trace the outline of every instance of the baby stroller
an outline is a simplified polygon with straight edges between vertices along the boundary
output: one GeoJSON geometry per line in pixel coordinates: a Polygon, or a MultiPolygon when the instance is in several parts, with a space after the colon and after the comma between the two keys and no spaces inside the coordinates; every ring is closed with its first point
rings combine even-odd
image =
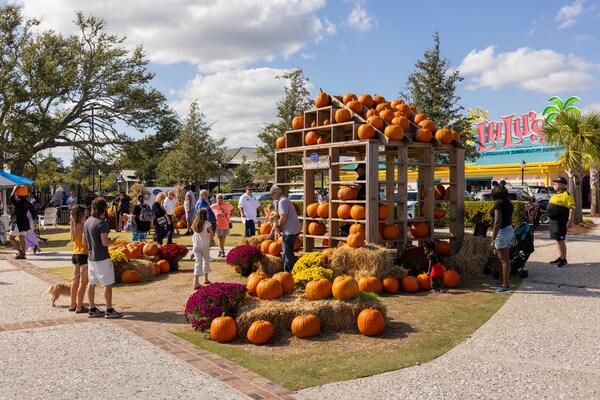
{"type": "Polygon", "coordinates": [[[524,269],[526,263],[530,255],[535,251],[534,242],[534,230],[531,224],[523,222],[515,229],[514,234],[515,236],[514,241],[509,251],[509,258],[511,265],[511,275],[518,275],[522,278],[528,278],[528,271],[524,269]]]}

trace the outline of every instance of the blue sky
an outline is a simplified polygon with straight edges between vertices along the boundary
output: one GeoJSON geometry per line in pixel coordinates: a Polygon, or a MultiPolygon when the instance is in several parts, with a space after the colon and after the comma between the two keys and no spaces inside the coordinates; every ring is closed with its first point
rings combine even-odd
{"type": "Polygon", "coordinates": [[[313,95],[320,88],[331,94],[360,93],[382,94],[389,99],[395,98],[415,64],[433,44],[433,34],[439,31],[442,55],[466,78],[457,90],[463,107],[474,109],[479,106],[488,111],[490,120],[498,120],[500,116],[543,110],[551,96],[558,95],[564,99],[576,95],[582,99],[577,105],[584,110],[600,109],[600,3],[589,0],[565,1],[505,1],[501,2],[459,1],[307,0],[303,1],[265,0],[217,0],[209,1],[175,0],[154,3],[142,0],[81,2],[76,0],[23,0],[25,15],[44,18],[44,28],[53,28],[66,33],[73,32],[73,11],[79,10],[104,18],[110,31],[127,35],[129,45],[143,44],[156,76],[154,84],[166,95],[174,109],[183,116],[194,99],[198,99],[201,108],[213,125],[213,135],[228,138],[228,147],[257,144],[256,134],[261,126],[276,119],[276,102],[283,96],[283,83],[274,76],[300,66],[310,81],[313,95]]]}

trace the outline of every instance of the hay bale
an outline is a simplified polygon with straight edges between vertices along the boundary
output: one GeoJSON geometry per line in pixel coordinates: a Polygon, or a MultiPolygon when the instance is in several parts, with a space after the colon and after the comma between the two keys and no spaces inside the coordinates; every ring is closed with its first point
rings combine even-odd
{"type": "Polygon", "coordinates": [[[129,261],[124,269],[130,269],[135,270],[140,273],[141,278],[141,282],[144,282],[150,280],[154,277],[155,268],[154,267],[154,262],[146,260],[139,259],[135,259],[129,261]]]}
{"type": "Polygon", "coordinates": [[[348,246],[343,246],[336,249],[331,256],[331,261],[329,266],[334,272],[334,276],[345,275],[349,275],[353,276],[357,279],[363,276],[375,276],[380,279],[390,276],[400,278],[405,275],[405,271],[394,264],[394,260],[390,252],[384,248],[376,245],[368,243],[359,248],[352,248],[348,246]]]}
{"type": "Polygon", "coordinates": [[[254,235],[256,236],[249,237],[245,237],[242,239],[240,244],[248,244],[253,246],[257,248],[260,248],[260,244],[264,241],[267,236],[268,235],[254,235]]]}
{"type": "Polygon", "coordinates": [[[455,269],[460,272],[463,278],[467,278],[475,276],[482,275],[486,266],[496,268],[496,257],[490,246],[490,238],[482,237],[477,237],[470,235],[465,235],[462,246],[456,254],[446,259],[446,266],[455,269]]]}
{"type": "Polygon", "coordinates": [[[142,255],[140,258],[140,260],[143,260],[148,261],[154,263],[158,262],[161,258],[157,255],[153,256],[142,255]]]}
{"type": "Polygon", "coordinates": [[[299,294],[295,296],[289,296],[276,300],[269,300],[265,301],[254,298],[247,298],[239,311],[239,315],[236,319],[238,327],[238,335],[245,336],[251,324],[257,320],[266,320],[274,323],[276,334],[291,331],[291,321],[299,315],[314,314],[321,318],[321,332],[357,332],[357,322],[358,314],[367,307],[379,310],[386,318],[387,312],[386,306],[378,300],[371,300],[363,301],[357,300],[351,301],[333,300],[310,301],[303,298],[299,294]]]}
{"type": "Polygon", "coordinates": [[[259,263],[259,270],[263,272],[270,277],[274,275],[275,273],[283,271],[283,261],[281,257],[274,256],[267,254],[263,258],[259,263]]]}

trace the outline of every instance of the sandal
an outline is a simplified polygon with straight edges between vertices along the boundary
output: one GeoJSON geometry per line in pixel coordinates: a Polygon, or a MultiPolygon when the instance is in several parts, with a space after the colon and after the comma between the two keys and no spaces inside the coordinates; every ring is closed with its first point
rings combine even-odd
{"type": "Polygon", "coordinates": [[[207,285],[212,283],[213,282],[207,281],[205,281],[204,284],[207,285]]]}
{"type": "Polygon", "coordinates": [[[194,290],[197,290],[201,288],[203,286],[201,285],[197,286],[196,287],[195,285],[194,290]]]}
{"type": "Polygon", "coordinates": [[[70,312],[74,312],[78,309],[74,308],[69,308],[68,311],[70,312]]]}

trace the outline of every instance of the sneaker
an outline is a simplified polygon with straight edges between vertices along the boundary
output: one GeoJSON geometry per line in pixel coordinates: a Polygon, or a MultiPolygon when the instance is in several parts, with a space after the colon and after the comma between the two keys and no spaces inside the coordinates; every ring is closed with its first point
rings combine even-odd
{"type": "Polygon", "coordinates": [[[445,293],[448,291],[446,289],[442,289],[441,288],[440,293],[445,293]]]}
{"type": "Polygon", "coordinates": [[[123,314],[118,312],[112,308],[107,310],[105,314],[105,318],[110,319],[122,318],[123,316],[123,314]]]}
{"type": "Polygon", "coordinates": [[[15,257],[15,259],[26,259],[26,257],[25,253],[19,252],[15,257]]]}
{"type": "Polygon", "coordinates": [[[435,291],[436,290],[432,289],[428,292],[433,293],[435,293],[435,291]]]}
{"type": "Polygon", "coordinates": [[[94,308],[89,309],[88,316],[90,318],[97,318],[101,317],[105,315],[105,312],[104,312],[96,307],[92,307],[94,308]]]}
{"type": "Polygon", "coordinates": [[[208,260],[210,262],[214,262],[217,260],[212,257],[209,257],[208,260]]]}
{"type": "Polygon", "coordinates": [[[89,309],[85,306],[81,306],[83,307],[79,310],[75,310],[75,313],[78,314],[85,313],[89,313],[89,309]]]}
{"type": "Polygon", "coordinates": [[[493,292],[496,293],[503,294],[507,294],[512,293],[510,287],[501,287],[497,289],[493,292]]]}
{"type": "Polygon", "coordinates": [[[550,264],[558,264],[563,260],[560,257],[552,261],[550,261],[550,264]]]}
{"type": "Polygon", "coordinates": [[[498,289],[502,287],[503,286],[502,283],[498,282],[497,283],[491,284],[489,287],[492,289],[498,289]]]}
{"type": "Polygon", "coordinates": [[[190,231],[188,231],[182,235],[187,236],[193,235],[192,234],[192,232],[190,231]]]}
{"type": "Polygon", "coordinates": [[[566,259],[562,259],[557,265],[559,268],[563,268],[567,266],[568,264],[567,260],[566,259]]]}

